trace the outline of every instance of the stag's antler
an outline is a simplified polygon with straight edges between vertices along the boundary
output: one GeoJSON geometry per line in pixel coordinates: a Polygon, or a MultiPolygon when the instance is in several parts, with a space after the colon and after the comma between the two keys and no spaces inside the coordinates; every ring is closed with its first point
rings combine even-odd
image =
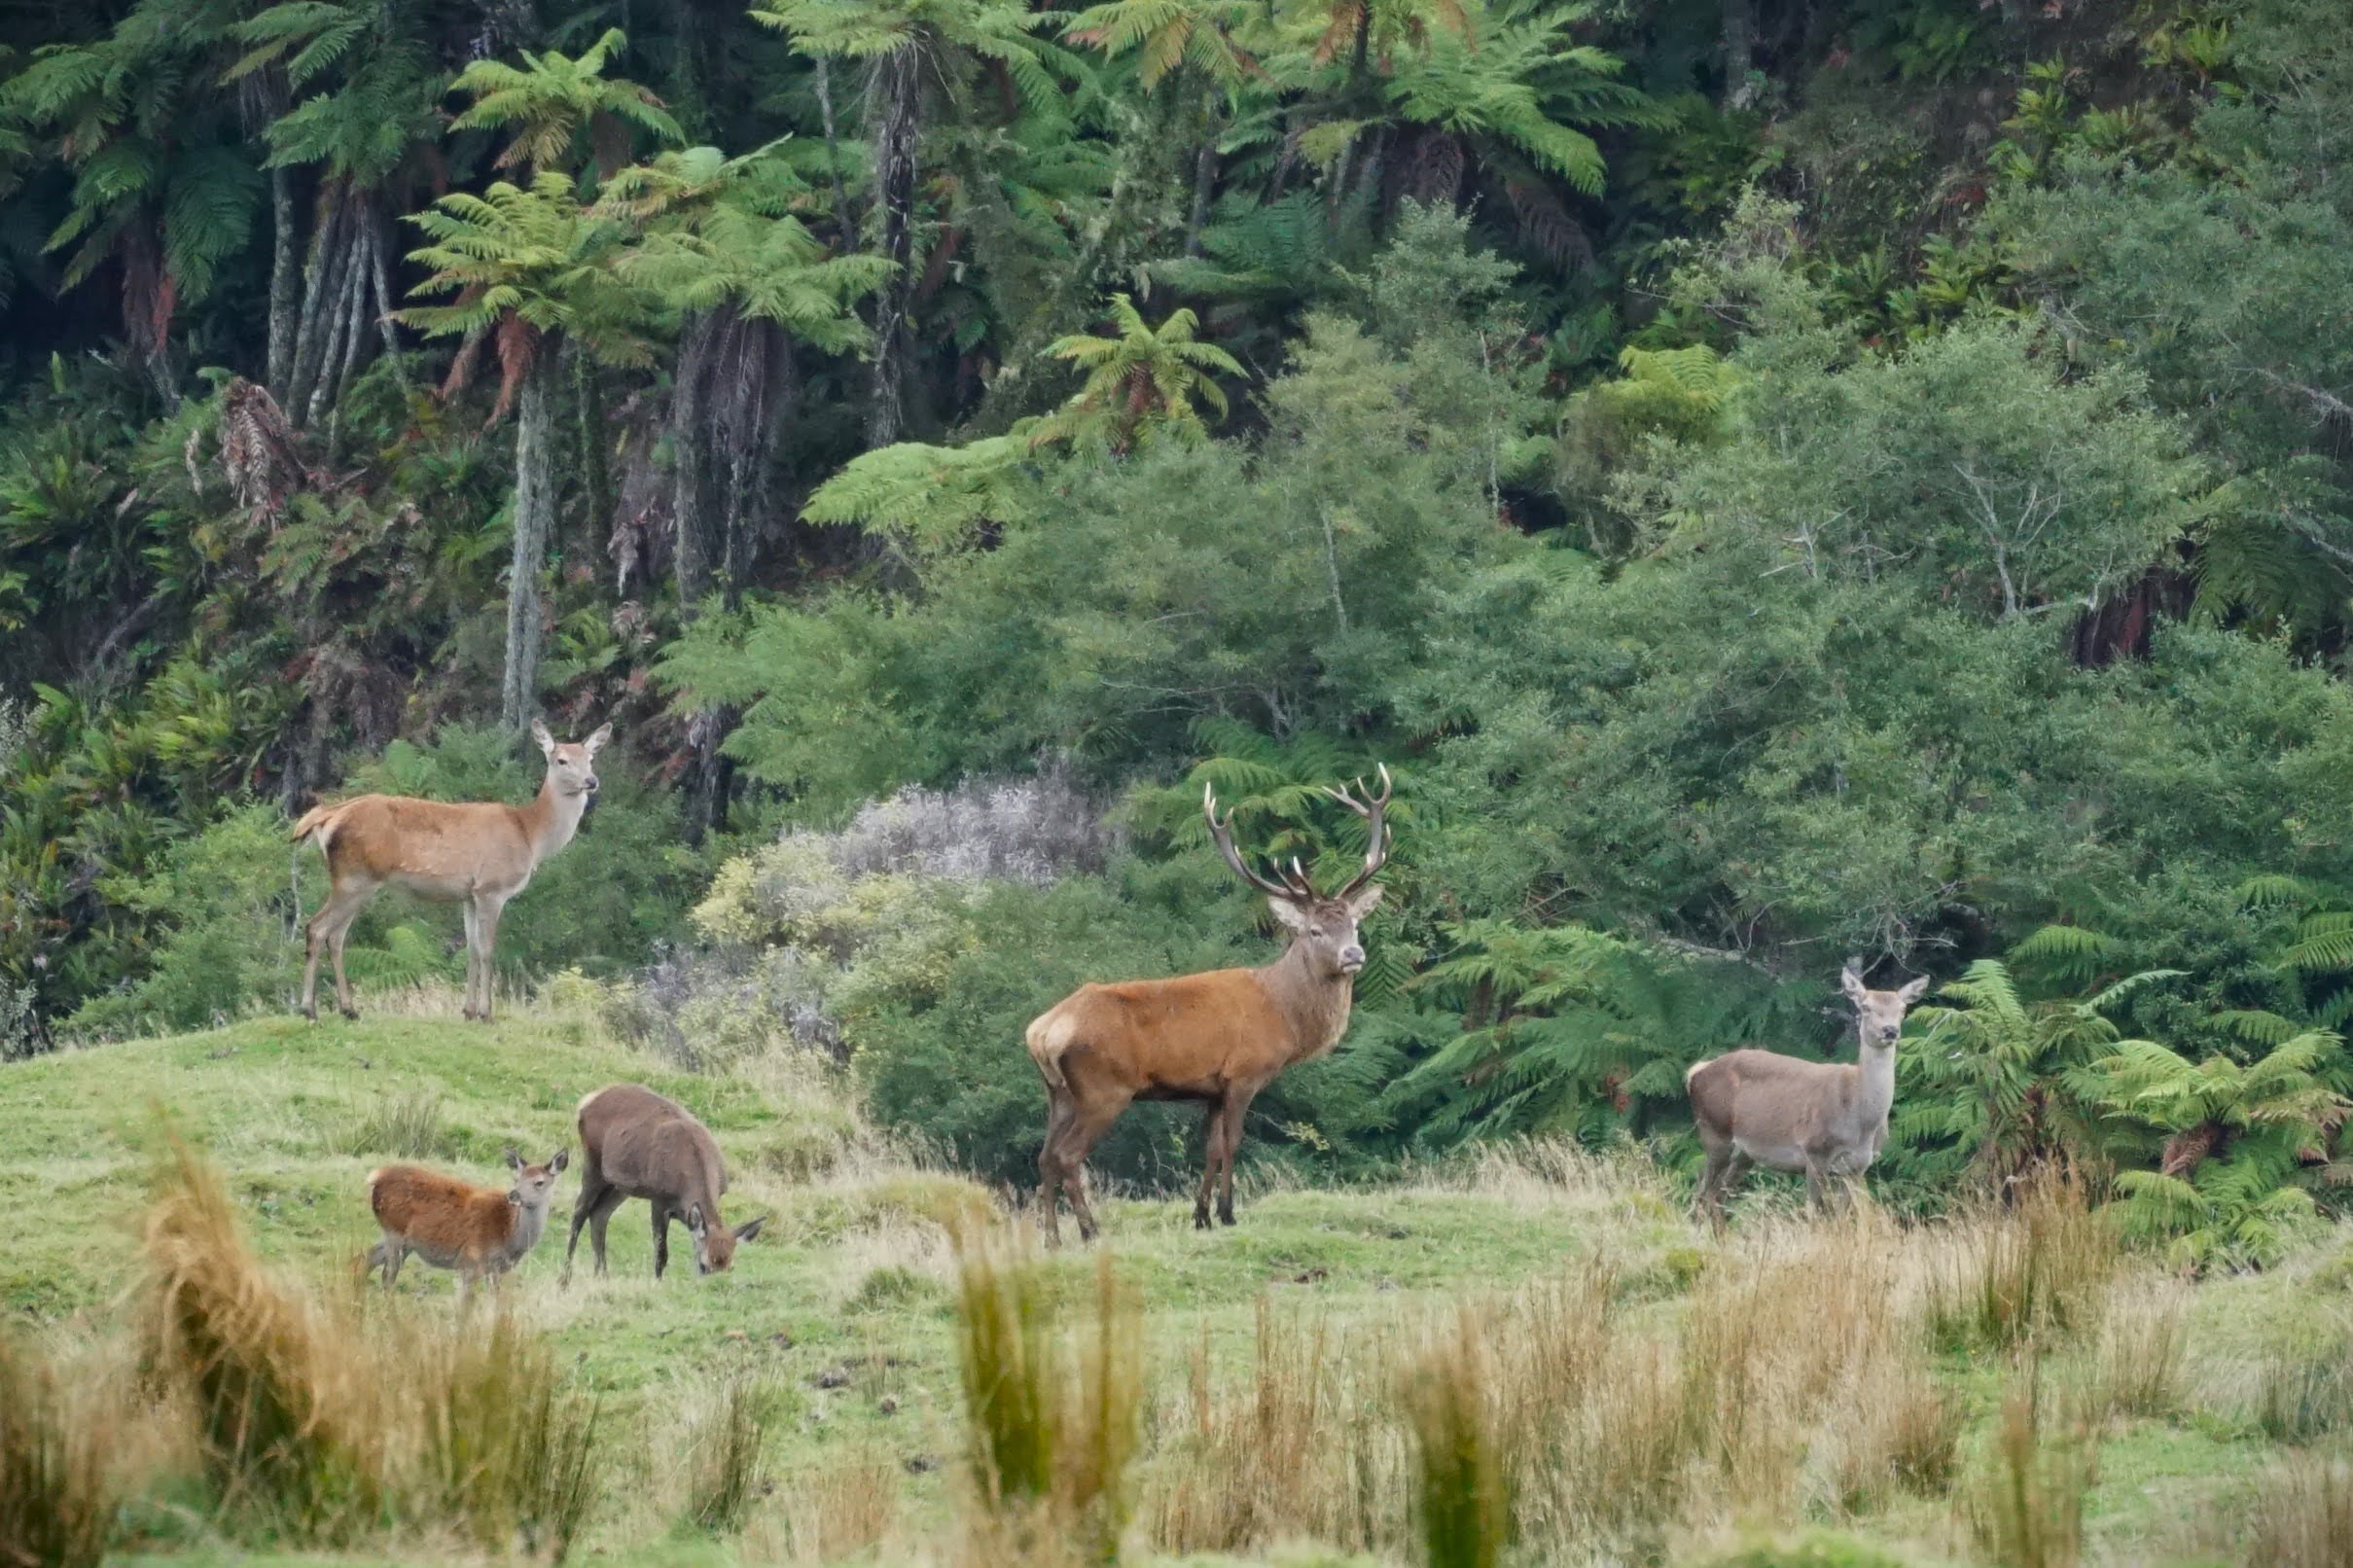
{"type": "MultiPolygon", "coordinates": [[[[1368,843],[1365,861],[1361,871],[1332,897],[1345,901],[1362,888],[1379,872],[1387,857],[1391,837],[1385,821],[1385,809],[1391,798],[1393,784],[1384,763],[1376,768],[1382,789],[1378,795],[1363,801],[1345,790],[1325,789],[1324,793],[1366,820],[1368,825],[1368,843]]],[[[1352,787],[1361,795],[1365,789],[1360,777],[1352,787]]]]}
{"type": "Polygon", "coordinates": [[[1231,835],[1232,810],[1229,809],[1222,821],[1218,815],[1213,785],[1204,784],[1204,810],[1213,839],[1229,866],[1251,886],[1273,897],[1298,902],[1311,902],[1318,896],[1295,858],[1289,873],[1282,881],[1270,880],[1252,870],[1235,847],[1231,835]]]}

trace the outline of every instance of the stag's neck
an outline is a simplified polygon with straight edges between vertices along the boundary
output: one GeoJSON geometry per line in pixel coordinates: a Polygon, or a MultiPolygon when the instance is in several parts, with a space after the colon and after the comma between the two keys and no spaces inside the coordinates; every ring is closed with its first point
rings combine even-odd
{"type": "Polygon", "coordinates": [[[563,794],[558,792],[552,774],[533,801],[517,811],[531,845],[534,865],[544,862],[564,848],[574,838],[589,799],[582,793],[563,794]]]}
{"type": "Polygon", "coordinates": [[[1860,1044],[1856,1069],[1854,1109],[1865,1125],[1877,1125],[1886,1120],[1894,1099],[1896,1048],[1894,1042],[1879,1047],[1863,1040],[1860,1044]]]}
{"type": "Polygon", "coordinates": [[[1297,1062],[1320,1055],[1335,1048],[1347,1028],[1352,1006],[1353,977],[1321,975],[1311,970],[1304,944],[1295,942],[1278,960],[1257,972],[1278,1010],[1291,1022],[1294,1045],[1290,1060],[1297,1062]]]}

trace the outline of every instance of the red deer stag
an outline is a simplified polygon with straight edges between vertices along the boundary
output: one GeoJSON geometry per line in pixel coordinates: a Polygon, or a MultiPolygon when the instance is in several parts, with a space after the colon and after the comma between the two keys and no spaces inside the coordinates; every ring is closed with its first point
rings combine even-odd
{"type": "Polygon", "coordinates": [[[755,1238],[766,1223],[766,1216],[728,1229],[718,1204],[730,1182],[724,1159],[708,1129],[681,1105],[640,1085],[619,1084],[594,1091],[580,1101],[576,1118],[584,1155],[582,1188],[574,1208],[561,1281],[568,1283],[572,1261],[584,1224],[590,1229],[596,1274],[606,1274],[606,1229],[611,1214],[629,1197],[645,1197],[652,1207],[656,1277],[660,1279],[668,1260],[668,1229],[673,1218],[684,1223],[694,1242],[698,1274],[728,1270],[738,1244],[755,1238]]]}
{"type": "Polygon", "coordinates": [[[1205,787],[1203,804],[1213,840],[1235,874],[1264,894],[1292,940],[1281,957],[1266,967],[1229,969],[1170,979],[1084,985],[1027,1026],[1026,1044],[1049,1091],[1048,1126],[1040,1162],[1039,1217],[1051,1243],[1059,1241],[1058,1194],[1066,1193],[1085,1240],[1098,1233],[1085,1191],[1084,1160],[1114,1122],[1134,1100],[1195,1101],[1205,1106],[1205,1165],[1194,1214],[1195,1228],[1208,1229],[1213,1186],[1220,1222],[1233,1225],[1232,1171],[1247,1111],[1254,1097],[1285,1069],[1332,1051],[1350,1019],[1354,978],[1366,960],[1358,926],[1381,897],[1373,880],[1386,859],[1391,838],[1384,820],[1392,784],[1383,766],[1380,794],[1367,801],[1345,791],[1324,792],[1367,821],[1367,849],[1361,870],[1331,897],[1320,896],[1296,859],[1272,880],[1251,870],[1231,841],[1231,810],[1220,820],[1213,792],[1205,787]]]}
{"type": "Polygon", "coordinates": [[[347,1019],[358,1016],[343,965],[347,929],[380,887],[389,884],[428,899],[463,904],[467,951],[465,1017],[488,1022],[492,1009],[492,956],[501,910],[529,882],[537,867],[570,842],[599,787],[592,760],[611,735],[609,723],[579,743],[558,744],[537,719],[530,733],[547,758],[547,774],[537,798],[520,808],[495,802],[449,803],[407,797],[368,795],[311,809],[292,828],[293,840],[314,839],[330,869],[331,895],[308,923],[301,1011],[315,1021],[317,977],[323,950],[332,949],[339,1009],[347,1019]]]}
{"type": "Polygon", "coordinates": [[[1858,960],[1850,959],[1841,972],[1841,989],[1857,1009],[1860,1049],[1856,1064],[1813,1062],[1760,1050],[1741,1050],[1694,1064],[1685,1079],[1706,1162],[1695,1195],[1695,1213],[1721,1228],[1725,1196],[1754,1162],[1774,1170],[1805,1173],[1809,1202],[1819,1212],[1826,1208],[1824,1179],[1834,1175],[1852,1187],[1874,1160],[1887,1136],[1895,1081],[1895,1049],[1906,1014],[1932,982],[1923,976],[1894,990],[1870,990],[1861,980],[1858,960]]]}
{"type": "Polygon", "coordinates": [[[405,1256],[411,1252],[433,1265],[458,1270],[462,1297],[468,1298],[481,1279],[502,1275],[534,1247],[544,1232],[556,1176],[567,1166],[568,1153],[558,1149],[545,1164],[528,1164],[511,1148],[505,1157],[515,1178],[508,1191],[481,1187],[415,1165],[378,1167],[366,1179],[370,1204],[383,1234],[361,1263],[361,1277],[380,1265],[385,1290],[392,1290],[405,1256]]]}

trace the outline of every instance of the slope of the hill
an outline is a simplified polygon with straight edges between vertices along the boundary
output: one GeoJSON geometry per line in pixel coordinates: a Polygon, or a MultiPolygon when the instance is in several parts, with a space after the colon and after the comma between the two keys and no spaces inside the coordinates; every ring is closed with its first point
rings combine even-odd
{"type": "MultiPolygon", "coordinates": [[[[566,1177],[547,1236],[507,1291],[600,1407],[613,1467],[589,1533],[597,1561],[823,1560],[811,1512],[859,1476],[883,1525],[870,1560],[948,1560],[966,1442],[955,1366],[956,1273],[943,1223],[986,1214],[993,1196],[960,1178],[888,1159],[864,1145],[835,1085],[781,1069],[754,1078],[683,1076],[557,1016],[513,1015],[485,1030],[428,1010],[351,1024],[266,1018],[205,1033],[68,1052],[0,1070],[0,1311],[54,1345],[125,1334],[135,1321],[139,1220],[160,1125],[175,1126],[220,1164],[259,1251],[291,1277],[331,1292],[371,1235],[360,1187],[371,1166],[411,1153],[489,1182],[509,1143],[540,1156],[571,1140],[571,1109],[586,1091],[618,1079],[643,1080],[695,1107],[716,1130],[736,1174],[728,1218],[775,1217],[729,1275],[698,1279],[681,1244],[658,1285],[640,1206],[616,1216],[612,1278],[555,1283],[573,1186],[566,1177]],[[776,1391],[766,1498],[739,1541],[714,1540],[675,1524],[677,1445],[711,1388],[749,1372],[776,1391]]],[[[1115,1267],[1142,1304],[1146,1381],[1138,1545],[1275,1550],[1346,1515],[1312,1455],[1254,1459],[1292,1478],[1244,1510],[1201,1499],[1236,1430],[1345,1448],[1365,1487],[1408,1449],[1370,1419],[1424,1330],[1471,1304],[1505,1363],[1542,1336],[1606,1332],[1578,1318],[1581,1300],[1611,1319],[1608,1360],[1629,1366],[1661,1345],[1676,1374],[1643,1398],[1683,1410],[1751,1396],[1761,1412],[1789,1354],[1821,1358],[1763,1445],[1720,1423],[1662,1468],[1709,1503],[1660,1502],[1659,1550],[1702,1557],[1738,1527],[1840,1522],[1921,1562],[1970,1559],[1970,1501],[2025,1351],[1953,1340],[1901,1351],[1907,1372],[1862,1379],[1844,1366],[1910,1334],[1888,1301],[1924,1301],[1985,1255],[1962,1229],[1795,1225],[1765,1200],[1722,1242],[1695,1233],[1644,1164],[1534,1148],[1373,1190],[1256,1194],[1235,1229],[1196,1235],[1181,1201],[1113,1201],[1106,1215],[1115,1267]],[[1943,1460],[1916,1484],[1853,1484],[1840,1429],[1871,1424],[1892,1397],[1946,1411],[1943,1460]],[[1313,1391],[1304,1415],[1283,1391],[1288,1377],[1313,1391]]],[[[2211,1518],[2242,1512],[2287,1438],[2324,1448],[2353,1425],[2346,1382],[2303,1384],[2284,1415],[2278,1385],[2344,1349],[2345,1277],[2331,1248],[2271,1276],[2187,1288],[2127,1263],[2037,1359],[2099,1453],[2084,1508],[2095,1560],[2184,1561],[2211,1518]],[[2176,1364],[2144,1398],[2109,1396],[2171,1337],[2176,1364]]],[[[1560,1404],[1629,1399],[1627,1389],[1563,1351],[1554,1370],[1586,1365],[1560,1404]]],[[[1075,1250],[1049,1265],[1071,1302],[1090,1294],[1093,1263],[1075,1250]]],[[[1380,1559],[1398,1550],[1373,1515],[1410,1512],[1402,1495],[1357,1503],[1380,1559]]],[[[437,1311],[452,1281],[412,1264],[400,1289],[437,1311]]],[[[172,1561],[237,1555],[194,1524],[172,1561]]],[[[1564,1439],[1557,1467],[1593,1466],[1595,1452],[1564,1439]]],[[[394,1544],[379,1560],[432,1558],[438,1548],[394,1544]]],[[[1602,1423],[1617,1432],[1648,1417],[1638,1402],[1602,1423]]]]}

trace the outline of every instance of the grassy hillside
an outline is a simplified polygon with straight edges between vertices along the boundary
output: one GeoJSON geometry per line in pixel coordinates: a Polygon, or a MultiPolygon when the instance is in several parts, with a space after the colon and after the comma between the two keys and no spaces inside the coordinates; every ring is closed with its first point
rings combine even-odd
{"type": "MultiPolygon", "coordinates": [[[[1918,1561],[2069,1560],[2009,1545],[1983,1514],[2007,1436],[2033,1444],[2021,1471],[2044,1529],[2069,1534],[2067,1464],[2088,1463],[2081,1515],[2094,1561],[2190,1561],[2218,1526],[2288,1508],[2271,1478],[2293,1441],[2326,1451],[2353,1427],[2346,1268],[2335,1241],[2272,1274],[2188,1287],[2107,1251],[2078,1210],[1901,1232],[1880,1220],[1807,1227],[1762,1198],[1722,1243],[1698,1234],[1645,1163],[1534,1146],[1370,1191],[1257,1193],[1236,1229],[1196,1235],[1181,1201],[1112,1201],[1106,1219],[1116,1275],[1142,1307],[1142,1445],[1130,1469],[1133,1555],[1228,1547],[1257,1560],[1309,1561],[1322,1547],[1412,1561],[1414,1444],[1400,1374],[1419,1365],[1472,1388],[1517,1482],[1522,1551],[1529,1560],[1705,1560],[1750,1531],[1842,1525],[1918,1561]],[[2028,1384],[2042,1391],[2030,1438],[2019,1438],[2028,1384]],[[2028,1266],[2045,1305],[2020,1307],[2028,1266]]],[[[137,1323],[138,1225],[164,1120],[218,1162],[256,1249],[287,1275],[333,1297],[371,1235],[360,1186],[371,1165],[410,1153],[489,1181],[508,1143],[541,1154],[569,1139],[572,1105],[600,1083],[637,1078],[693,1104],[716,1130],[736,1171],[729,1217],[776,1216],[727,1277],[653,1279],[642,1205],[616,1217],[612,1278],[555,1283],[573,1182],[507,1296],[598,1409],[606,1465],[586,1539],[597,1561],[971,1560],[967,1443],[957,1371],[957,1269],[945,1227],[990,1212],[988,1193],[878,1153],[823,1078],[778,1069],[732,1078],[682,1076],[610,1045],[588,1025],[541,1014],[476,1030],[431,1009],[351,1024],[275,1020],[54,1056],[4,1069],[8,1136],[0,1148],[0,1304],[65,1366],[101,1365],[137,1323]],[[763,1487],[737,1536],[679,1523],[693,1449],[722,1390],[748,1377],[764,1391],[763,1487]]],[[[126,1546],[182,1562],[237,1555],[196,1507],[133,1509],[126,1546]]],[[[1076,1251],[1046,1263],[1041,1301],[1073,1325],[1086,1324],[1096,1263],[1076,1251]]],[[[412,1265],[387,1316],[438,1324],[453,1311],[451,1277],[412,1265]]],[[[438,1541],[402,1541],[351,1561],[468,1555],[438,1541]]]]}

